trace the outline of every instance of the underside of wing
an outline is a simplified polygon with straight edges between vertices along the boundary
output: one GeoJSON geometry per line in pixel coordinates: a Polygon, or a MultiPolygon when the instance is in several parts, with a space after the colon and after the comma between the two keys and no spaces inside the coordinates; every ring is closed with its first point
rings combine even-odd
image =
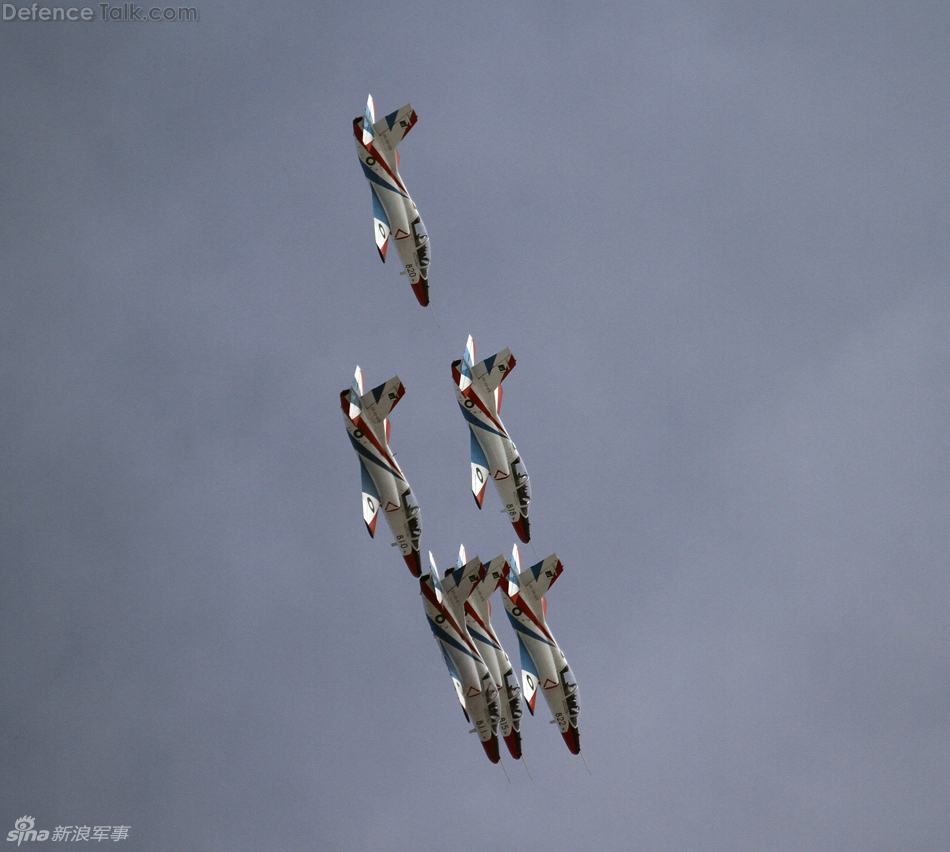
{"type": "Polygon", "coordinates": [[[483,379],[489,391],[495,391],[508,374],[516,366],[516,361],[510,350],[507,348],[473,366],[471,372],[474,379],[483,379]]]}
{"type": "Polygon", "coordinates": [[[489,474],[488,461],[474,433],[470,433],[471,463],[471,486],[476,504],[481,510],[489,474]]]}
{"type": "Polygon", "coordinates": [[[370,536],[374,537],[379,510],[379,498],[378,491],[370,475],[362,458],[360,458],[362,493],[363,518],[370,536]]]}
{"type": "Polygon", "coordinates": [[[418,118],[410,103],[373,124],[373,132],[377,139],[385,140],[385,145],[394,150],[417,121],[418,118]]]}
{"type": "Polygon", "coordinates": [[[382,204],[379,199],[376,188],[371,184],[371,190],[373,206],[374,224],[374,235],[377,249],[382,261],[385,262],[388,245],[388,241],[390,234],[390,226],[389,219],[382,204]]]}
{"type": "Polygon", "coordinates": [[[470,718],[466,706],[462,689],[461,681],[457,670],[454,664],[440,642],[439,644],[443,659],[446,665],[453,683],[456,693],[458,699],[466,719],[470,723],[470,718]]]}
{"type": "Polygon", "coordinates": [[[540,562],[530,567],[529,572],[521,575],[521,581],[522,587],[529,586],[540,599],[544,596],[563,571],[563,566],[556,554],[552,554],[540,562]]]}
{"type": "Polygon", "coordinates": [[[386,418],[405,393],[405,387],[397,375],[386,382],[374,388],[369,392],[361,397],[361,404],[363,411],[380,422],[386,418]]]}
{"type": "Polygon", "coordinates": [[[539,677],[534,662],[522,638],[518,635],[522,673],[522,694],[523,700],[532,715],[534,714],[539,677]]]}

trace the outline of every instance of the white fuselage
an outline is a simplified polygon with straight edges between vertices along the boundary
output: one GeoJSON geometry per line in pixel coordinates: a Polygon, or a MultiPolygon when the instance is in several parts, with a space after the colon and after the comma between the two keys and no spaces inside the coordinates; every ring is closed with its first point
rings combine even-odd
{"type": "Polygon", "coordinates": [[[458,696],[488,755],[496,763],[498,758],[497,729],[498,709],[498,693],[491,673],[466,628],[464,613],[464,602],[456,600],[450,591],[444,591],[435,571],[420,577],[420,584],[426,615],[431,629],[439,645],[456,685],[458,696]]]}

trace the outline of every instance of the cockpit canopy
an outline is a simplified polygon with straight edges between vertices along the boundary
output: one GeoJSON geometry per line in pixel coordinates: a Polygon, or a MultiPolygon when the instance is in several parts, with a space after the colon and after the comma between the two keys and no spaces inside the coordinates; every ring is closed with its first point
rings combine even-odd
{"type": "Polygon", "coordinates": [[[565,667],[561,672],[561,680],[563,685],[569,713],[575,719],[580,711],[578,688],[577,683],[569,667],[565,667]]]}
{"type": "Polygon", "coordinates": [[[421,534],[421,522],[419,518],[420,508],[413,493],[407,489],[402,496],[403,507],[408,521],[409,528],[413,538],[418,539],[421,534]]]}
{"type": "Polygon", "coordinates": [[[512,462],[511,467],[518,496],[522,505],[527,505],[531,499],[529,478],[525,467],[519,457],[512,462]]]}
{"type": "Polygon", "coordinates": [[[428,266],[430,262],[429,251],[429,238],[424,224],[418,216],[411,225],[416,249],[419,257],[419,262],[420,266],[424,267],[428,266]]]}

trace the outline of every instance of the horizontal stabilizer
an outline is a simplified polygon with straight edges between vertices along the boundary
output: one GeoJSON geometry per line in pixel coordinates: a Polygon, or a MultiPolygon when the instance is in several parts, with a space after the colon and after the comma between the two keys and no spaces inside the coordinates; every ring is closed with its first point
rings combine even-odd
{"type": "Polygon", "coordinates": [[[400,109],[388,115],[373,124],[373,130],[377,143],[381,140],[386,148],[395,149],[404,137],[415,124],[418,118],[410,103],[400,109]]]}
{"type": "Polygon", "coordinates": [[[563,571],[563,566],[555,553],[520,574],[520,584],[523,591],[526,587],[539,598],[543,597],[563,571]]]}
{"type": "Polygon", "coordinates": [[[471,597],[483,602],[489,600],[492,595],[498,587],[508,576],[510,569],[509,563],[502,554],[485,564],[485,574],[483,579],[474,590],[471,597]]]}
{"type": "Polygon", "coordinates": [[[471,369],[473,381],[481,379],[486,383],[488,391],[494,391],[516,365],[516,361],[510,350],[506,348],[500,352],[474,365],[471,369]]]}
{"type": "Polygon", "coordinates": [[[398,376],[394,377],[383,384],[378,386],[362,396],[360,400],[364,415],[368,414],[370,418],[379,422],[386,418],[405,393],[405,388],[398,376]]]}
{"type": "Polygon", "coordinates": [[[463,566],[449,569],[441,582],[443,591],[457,601],[459,605],[469,598],[473,591],[484,577],[487,569],[476,556],[463,566]]]}

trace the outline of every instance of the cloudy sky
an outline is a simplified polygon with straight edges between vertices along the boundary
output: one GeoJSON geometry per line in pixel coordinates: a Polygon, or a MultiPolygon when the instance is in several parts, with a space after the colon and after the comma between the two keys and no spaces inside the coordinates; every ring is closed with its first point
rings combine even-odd
{"type": "MultiPolygon", "coordinates": [[[[27,813],[38,827],[130,825],[127,852],[210,850],[637,849],[667,852],[939,852],[950,834],[950,444],[950,239],[950,9],[941,2],[873,2],[409,3],[259,4],[197,0],[198,23],[102,21],[70,22],[0,20],[0,562],[0,835],[27,813]],[[479,513],[469,493],[468,435],[453,396],[450,367],[471,333],[482,357],[510,346],[519,365],[507,383],[503,416],[532,476],[532,535],[539,557],[556,550],[566,570],[548,596],[550,621],[581,685],[583,762],[568,752],[543,707],[523,724],[526,765],[491,766],[465,722],[424,617],[419,592],[384,529],[371,541],[361,523],[358,467],[337,402],[359,363],[370,387],[399,373],[408,392],[392,416],[392,446],[422,505],[423,545],[446,568],[462,543],[485,559],[510,551],[514,535],[492,492],[479,513]],[[401,146],[402,173],[432,236],[431,312],[419,307],[395,263],[380,264],[373,243],[370,199],[350,130],[370,91],[381,115],[411,101],[420,120],[401,146]]],[[[518,646],[496,603],[496,626],[513,657],[518,646]]]]}

